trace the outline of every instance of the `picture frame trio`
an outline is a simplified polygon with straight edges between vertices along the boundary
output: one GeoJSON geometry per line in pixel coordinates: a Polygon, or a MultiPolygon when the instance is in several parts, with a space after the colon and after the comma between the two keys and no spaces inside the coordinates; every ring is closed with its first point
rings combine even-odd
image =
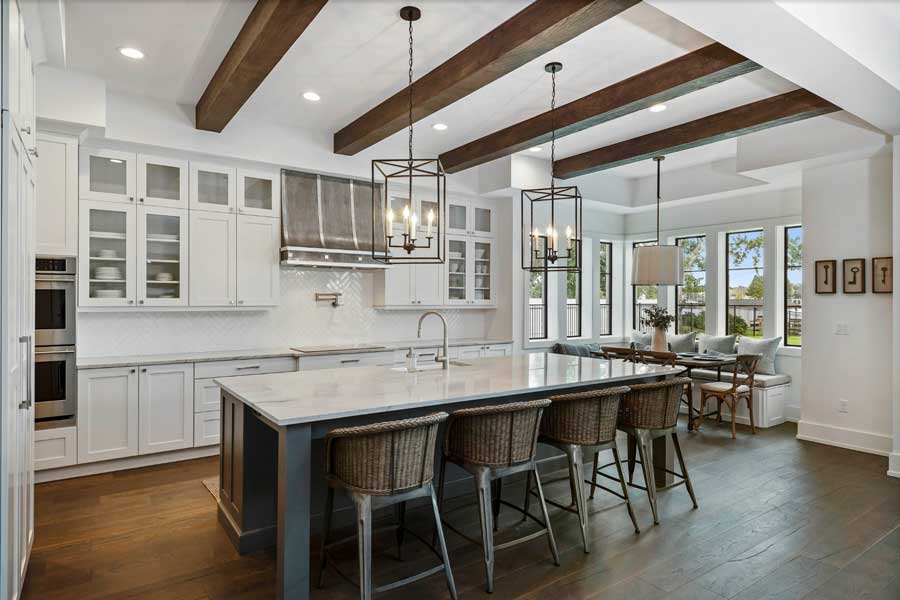
{"type": "MultiPolygon", "coordinates": [[[[844,294],[864,294],[866,290],[866,259],[862,258],[842,260],[841,270],[842,290],[844,294]]],[[[892,257],[873,257],[872,260],[871,278],[872,293],[893,293],[893,264],[892,257]]],[[[833,294],[837,292],[837,260],[816,260],[815,265],[815,294],[833,294]]]]}

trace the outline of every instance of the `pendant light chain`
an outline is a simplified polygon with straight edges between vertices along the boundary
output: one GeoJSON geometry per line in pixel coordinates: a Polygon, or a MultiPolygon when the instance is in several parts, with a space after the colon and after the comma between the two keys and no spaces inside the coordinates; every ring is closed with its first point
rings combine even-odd
{"type": "Polygon", "coordinates": [[[551,72],[551,80],[552,84],[551,93],[551,189],[553,189],[555,185],[555,110],[556,88],[556,69],[554,68],[551,72]]]}
{"type": "Polygon", "coordinates": [[[413,68],[413,21],[409,20],[409,51],[408,88],[409,92],[408,97],[409,142],[408,143],[409,159],[410,164],[412,164],[413,156],[413,68]]]}
{"type": "Polygon", "coordinates": [[[661,244],[659,239],[660,235],[660,217],[661,187],[661,159],[656,159],[657,167],[657,195],[656,228],[657,232],[656,241],[657,245],[661,244]]]}

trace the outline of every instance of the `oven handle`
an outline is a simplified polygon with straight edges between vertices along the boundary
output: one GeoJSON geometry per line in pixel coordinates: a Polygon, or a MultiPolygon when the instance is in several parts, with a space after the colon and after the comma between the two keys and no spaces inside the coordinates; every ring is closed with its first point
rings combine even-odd
{"type": "Polygon", "coordinates": [[[37,355],[60,354],[75,353],[75,349],[62,349],[60,350],[51,350],[41,351],[35,350],[34,354],[37,355]]]}
{"type": "Polygon", "coordinates": [[[19,337],[19,342],[27,344],[27,355],[26,366],[27,368],[26,399],[19,403],[19,409],[29,409],[32,405],[32,359],[33,352],[32,341],[32,336],[28,335],[19,337]]]}

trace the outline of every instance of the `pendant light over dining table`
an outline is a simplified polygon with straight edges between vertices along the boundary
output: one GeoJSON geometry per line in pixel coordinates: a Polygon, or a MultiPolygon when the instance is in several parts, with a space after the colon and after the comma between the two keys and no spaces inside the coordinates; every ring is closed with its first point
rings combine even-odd
{"type": "Polygon", "coordinates": [[[632,285],[683,285],[683,263],[682,248],[677,245],[661,245],[660,240],[661,162],[666,158],[662,156],[657,156],[652,159],[656,162],[657,170],[656,227],[656,237],[657,245],[638,246],[633,250],[632,273],[632,285]]]}
{"type": "Polygon", "coordinates": [[[562,70],[563,65],[557,61],[545,64],[545,71],[551,74],[551,123],[550,188],[523,189],[521,193],[522,253],[522,269],[533,272],[562,271],[580,274],[582,263],[582,198],[577,186],[556,187],[555,182],[554,162],[555,153],[556,73],[562,70]],[[557,223],[564,223],[564,248],[560,249],[560,229],[557,223]]]}
{"type": "Polygon", "coordinates": [[[439,159],[414,158],[413,149],[413,23],[421,18],[421,11],[417,7],[407,6],[400,10],[400,18],[409,23],[408,98],[408,157],[404,159],[384,159],[372,161],[372,259],[388,264],[440,264],[444,262],[444,234],[446,207],[446,177],[439,159]],[[399,201],[398,210],[394,213],[394,201],[399,201]]]}

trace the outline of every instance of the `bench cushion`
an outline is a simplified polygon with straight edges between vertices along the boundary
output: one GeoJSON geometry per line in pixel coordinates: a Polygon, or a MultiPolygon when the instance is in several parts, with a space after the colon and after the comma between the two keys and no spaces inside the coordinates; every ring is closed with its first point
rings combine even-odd
{"type": "Polygon", "coordinates": [[[597,343],[556,343],[551,349],[551,353],[585,357],[591,357],[591,352],[600,352],[600,345],[597,343]]]}
{"type": "MultiPolygon", "coordinates": [[[[756,373],[754,381],[754,387],[760,388],[764,388],[787,384],[791,382],[791,375],[783,374],[777,374],[771,375],[756,373]]],[[[714,381],[718,378],[716,370],[699,369],[693,369],[691,375],[693,379],[708,381],[714,381]]],[[[726,372],[723,368],[721,379],[731,384],[732,372],[726,372]]],[[[743,381],[746,377],[739,374],[739,381],[743,381]]]]}
{"type": "MultiPolygon", "coordinates": [[[[722,382],[715,381],[711,382],[701,384],[701,389],[710,391],[723,392],[731,391],[732,386],[731,382],[722,381],[722,382]]],[[[737,393],[744,393],[750,390],[746,385],[739,385],[737,389],[737,393]]]]}

